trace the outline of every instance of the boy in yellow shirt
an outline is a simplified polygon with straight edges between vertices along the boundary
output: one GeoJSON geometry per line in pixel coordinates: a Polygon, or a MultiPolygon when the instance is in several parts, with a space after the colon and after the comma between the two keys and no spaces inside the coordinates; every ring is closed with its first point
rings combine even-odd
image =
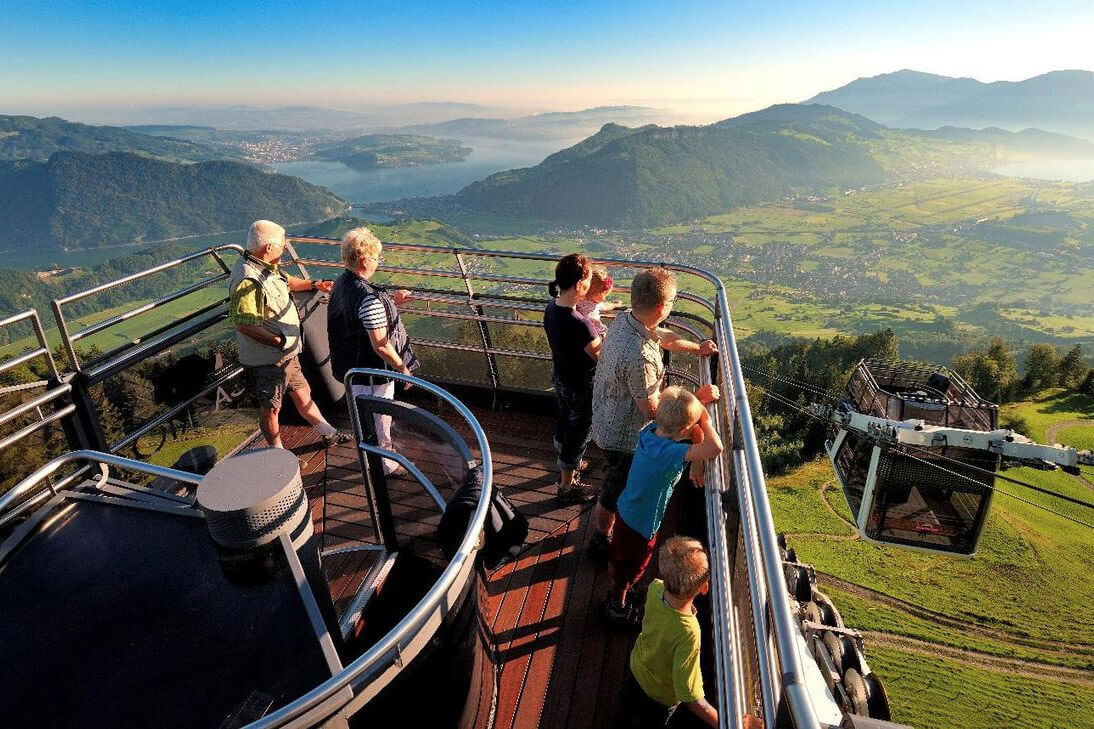
{"type": "Polygon", "coordinates": [[[718,711],[705,699],[699,659],[701,634],[692,600],[699,594],[705,594],[709,588],[709,562],[702,545],[695,539],[677,536],[666,540],[659,550],[658,565],[662,579],[653,581],[648,590],[641,632],[630,655],[629,669],[624,690],[624,700],[631,727],[663,727],[678,706],[683,705],[710,726],[718,727],[718,711]]]}

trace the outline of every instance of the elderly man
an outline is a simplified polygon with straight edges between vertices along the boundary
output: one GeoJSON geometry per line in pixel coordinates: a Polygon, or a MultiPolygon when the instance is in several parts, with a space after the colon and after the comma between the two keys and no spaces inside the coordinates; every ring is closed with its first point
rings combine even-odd
{"type": "Polygon", "coordinates": [[[247,250],[237,263],[230,278],[230,320],[235,326],[240,361],[247,369],[247,375],[257,395],[260,409],[260,427],[270,447],[282,448],[278,417],[286,390],[301,414],[321,435],[326,446],[349,441],[349,437],[339,432],[327,422],[311,398],[310,388],[302,373],[298,356],[301,349],[301,329],[299,317],[290,292],[313,291],[331,291],[331,282],[297,278],[281,272],[279,264],[285,245],[285,229],[269,220],[258,220],[250,227],[247,250]]]}
{"type": "MultiPolygon", "coordinates": [[[[396,308],[412,298],[409,292],[400,289],[391,294],[370,280],[377,270],[381,257],[382,243],[368,228],[362,226],[348,231],[341,239],[341,250],[345,271],[334,284],[328,309],[328,331],[332,370],[335,377],[342,380],[349,369],[356,368],[387,369],[409,375],[420,366],[411,348],[408,335],[396,308]]],[[[387,377],[365,384],[355,384],[352,394],[394,399],[395,382],[387,377]]],[[[374,414],[378,447],[393,451],[391,435],[391,416],[374,414]]],[[[395,462],[385,458],[382,465],[387,476],[398,474],[403,469],[395,462]]]]}
{"type": "MultiPolygon", "coordinates": [[[[713,341],[693,342],[659,327],[672,311],[677,292],[675,275],[662,267],[640,272],[635,276],[631,288],[631,311],[618,316],[605,337],[594,377],[592,438],[605,454],[605,474],[594,510],[596,532],[592,544],[593,551],[607,553],[616,513],[616,502],[626,483],[640,430],[656,413],[665,372],[660,350],[695,353],[704,356],[715,353],[717,349],[713,341]]],[[[719,398],[718,387],[705,385],[694,393],[704,405],[719,398]]]]}

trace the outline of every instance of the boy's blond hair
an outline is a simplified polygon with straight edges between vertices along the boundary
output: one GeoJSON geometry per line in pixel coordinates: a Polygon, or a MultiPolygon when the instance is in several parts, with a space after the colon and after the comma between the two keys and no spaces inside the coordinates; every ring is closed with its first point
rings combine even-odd
{"type": "Polygon", "coordinates": [[[675,435],[699,421],[702,413],[702,404],[692,393],[680,386],[676,385],[666,388],[661,392],[655,417],[657,427],[665,434],[670,436],[675,435]]]}
{"type": "Polygon", "coordinates": [[[341,252],[344,265],[349,269],[356,270],[359,266],[359,260],[368,257],[379,257],[382,249],[382,242],[364,225],[350,230],[343,235],[341,241],[341,252]]]}
{"type": "Polygon", "coordinates": [[[707,555],[701,543],[694,538],[678,536],[667,539],[660,549],[658,559],[658,567],[667,592],[680,599],[690,599],[696,596],[709,579],[709,563],[707,555]]]}
{"type": "Polygon", "coordinates": [[[676,277],[674,273],[661,267],[642,271],[634,276],[631,287],[631,308],[637,311],[644,312],[653,311],[667,302],[672,298],[669,294],[670,289],[675,289],[676,283],[676,277]]]}

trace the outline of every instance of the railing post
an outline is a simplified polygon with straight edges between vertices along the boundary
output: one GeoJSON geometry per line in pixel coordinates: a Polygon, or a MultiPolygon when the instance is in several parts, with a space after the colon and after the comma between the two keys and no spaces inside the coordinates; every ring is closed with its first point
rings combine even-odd
{"type": "MultiPolygon", "coordinates": [[[[492,343],[487,323],[481,319],[476,319],[481,339],[483,354],[486,362],[491,385],[495,399],[499,388],[499,374],[496,359],[492,351],[492,343]]],[[[468,294],[468,306],[477,317],[482,317],[485,313],[482,305],[473,303],[481,298],[474,290],[464,262],[459,252],[455,252],[454,255],[468,294]]]]}
{"type": "Polygon", "coordinates": [[[93,450],[105,452],[109,450],[99,416],[89,390],[89,379],[83,372],[76,372],[59,379],[50,379],[49,388],[65,382],[71,386],[70,397],[75,409],[71,417],[63,418],[61,422],[66,439],[72,450],[93,450]]]}
{"type": "MultiPolygon", "coordinates": [[[[373,516],[374,526],[383,545],[390,553],[399,550],[398,538],[388,490],[387,479],[383,469],[383,459],[375,453],[364,452],[355,445],[362,466],[366,496],[373,516]]],[[[356,415],[355,419],[364,441],[373,446],[379,446],[373,413],[363,409],[357,401],[352,389],[352,385],[346,384],[346,398],[356,415]]]]}

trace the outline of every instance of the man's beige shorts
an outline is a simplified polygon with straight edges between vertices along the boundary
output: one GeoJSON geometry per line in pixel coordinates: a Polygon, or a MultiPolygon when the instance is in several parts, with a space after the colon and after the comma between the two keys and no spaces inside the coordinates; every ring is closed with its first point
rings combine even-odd
{"type": "Polygon", "coordinates": [[[279,364],[248,367],[247,371],[260,408],[265,409],[280,409],[285,391],[303,390],[308,392],[309,386],[302,372],[298,354],[279,364]]]}

